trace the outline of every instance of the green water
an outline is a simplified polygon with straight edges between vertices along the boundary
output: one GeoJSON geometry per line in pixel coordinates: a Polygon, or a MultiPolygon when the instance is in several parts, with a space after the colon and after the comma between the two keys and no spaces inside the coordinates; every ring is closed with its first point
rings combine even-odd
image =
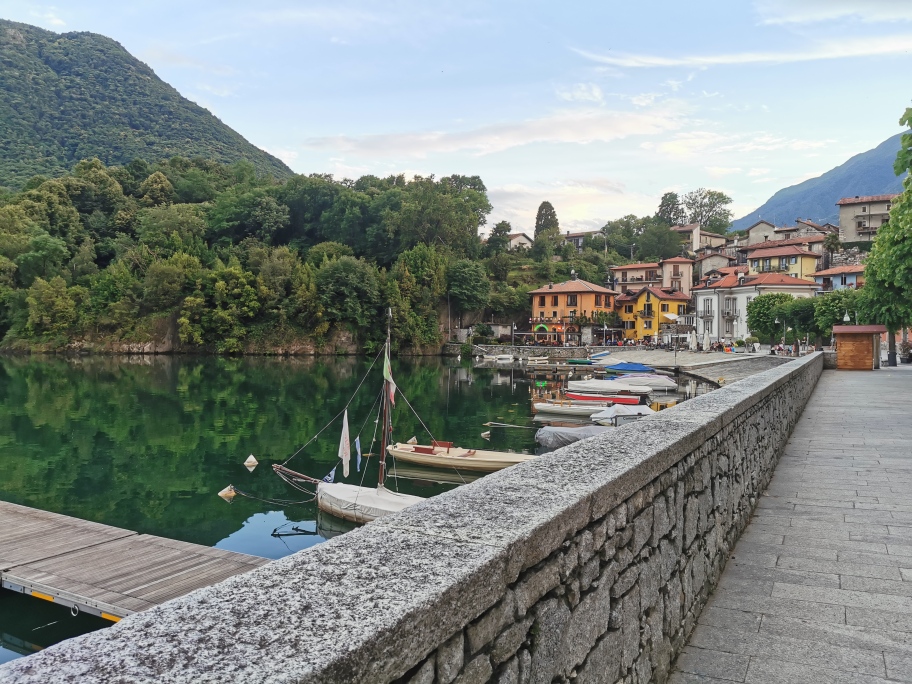
{"type": "MultiPolygon", "coordinates": [[[[346,358],[306,359],[136,357],[132,358],[85,357],[73,359],[43,358],[0,358],[0,499],[145,533],[273,558],[281,557],[351,528],[344,523],[317,515],[315,504],[281,506],[238,496],[230,506],[215,495],[228,484],[265,499],[300,499],[304,496],[275,477],[269,465],[286,460],[331,420],[355,394],[349,413],[352,442],[359,433],[364,453],[370,450],[381,380],[380,363],[370,371],[361,392],[355,393],[372,360],[346,358]],[[251,474],[242,464],[251,453],[261,462],[251,474]],[[274,537],[269,533],[282,526],[291,536],[274,537]]],[[[482,440],[483,422],[494,421],[531,426],[530,383],[519,370],[467,368],[436,358],[393,360],[393,373],[400,388],[435,437],[464,446],[518,451],[535,449],[534,430],[493,428],[490,441],[482,440]]],[[[110,623],[83,615],[73,618],[67,609],[0,589],[0,662],[110,623]]],[[[322,478],[335,464],[341,426],[338,422],[288,464],[296,470],[322,478]]],[[[429,439],[420,422],[400,398],[393,413],[395,440],[429,439]]],[[[396,478],[387,486],[427,497],[458,485],[431,481],[426,474],[405,472],[418,479],[396,478]]],[[[376,458],[365,459],[359,474],[353,459],[349,483],[377,483],[376,458]]],[[[439,479],[461,479],[453,472],[439,479]]]]}

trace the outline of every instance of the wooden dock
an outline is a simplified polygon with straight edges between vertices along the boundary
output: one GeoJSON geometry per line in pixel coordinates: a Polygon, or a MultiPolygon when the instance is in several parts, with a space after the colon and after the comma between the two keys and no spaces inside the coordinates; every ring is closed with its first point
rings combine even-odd
{"type": "Polygon", "coordinates": [[[267,559],[144,534],[0,501],[0,583],[2,587],[61,604],[75,612],[82,611],[114,621],[267,563],[267,559]]]}

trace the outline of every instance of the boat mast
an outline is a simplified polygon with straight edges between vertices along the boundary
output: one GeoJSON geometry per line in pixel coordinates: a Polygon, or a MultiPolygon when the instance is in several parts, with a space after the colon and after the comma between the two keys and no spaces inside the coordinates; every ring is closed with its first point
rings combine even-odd
{"type": "MultiPolygon", "coordinates": [[[[382,426],[380,459],[378,481],[378,487],[384,486],[385,478],[385,462],[387,454],[388,438],[390,430],[390,384],[384,372],[383,394],[382,403],[382,426]]],[[[384,352],[384,367],[389,361],[390,345],[391,307],[388,310],[388,320],[387,337],[384,352]]]]}

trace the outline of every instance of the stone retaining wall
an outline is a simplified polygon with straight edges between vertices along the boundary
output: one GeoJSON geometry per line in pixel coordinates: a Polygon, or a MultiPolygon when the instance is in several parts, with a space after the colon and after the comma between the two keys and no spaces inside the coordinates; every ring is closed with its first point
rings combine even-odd
{"type": "Polygon", "coordinates": [[[823,357],[818,353],[748,378],[649,417],[477,481],[335,539],[130,618],[110,628],[77,638],[0,668],[0,682],[225,682],[229,681],[469,683],[634,682],[663,681],[714,585],[821,373],[823,357]]]}
{"type": "MultiPolygon", "coordinates": [[[[575,347],[514,346],[508,345],[473,345],[473,354],[485,353],[494,355],[499,354],[512,354],[518,358],[527,358],[531,356],[546,356],[550,358],[583,358],[589,355],[605,351],[610,351],[612,356],[647,349],[643,346],[633,346],[623,347],[611,346],[607,347],[597,346],[575,347]]],[[[443,347],[443,356],[455,356],[461,353],[461,345],[453,343],[446,343],[443,347]]],[[[671,353],[664,350],[652,350],[659,354],[671,353]]]]}

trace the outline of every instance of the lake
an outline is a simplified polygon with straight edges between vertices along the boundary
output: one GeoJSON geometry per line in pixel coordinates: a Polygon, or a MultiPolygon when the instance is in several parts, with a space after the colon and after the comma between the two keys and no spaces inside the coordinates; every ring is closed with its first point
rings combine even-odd
{"type": "MultiPolygon", "coordinates": [[[[341,420],[310,442],[349,402],[351,440],[360,435],[363,453],[378,452],[378,442],[371,446],[382,379],[380,361],[347,357],[296,358],[130,357],[89,357],[70,358],[42,357],[0,358],[0,499],[136,531],[276,559],[351,529],[349,524],[317,513],[315,502],[281,506],[272,502],[307,498],[274,476],[270,464],[284,461],[304,447],[287,465],[311,476],[324,477],[336,464],[341,420]],[[229,505],[216,494],[229,483],[255,498],[239,496],[229,505]],[[250,473],[242,463],[252,453],[261,464],[250,473]]],[[[536,383],[549,382],[543,375],[528,375],[520,368],[475,368],[437,357],[393,359],[393,375],[404,397],[421,412],[420,421],[400,397],[393,412],[394,440],[405,441],[414,435],[425,444],[430,438],[421,421],[435,438],[477,448],[536,451],[530,397],[536,383]],[[518,427],[485,427],[486,422],[507,423],[518,427]]],[[[65,608],[0,589],[0,663],[111,623],[84,614],[73,618],[65,608]]],[[[387,487],[428,497],[473,479],[473,475],[443,472],[437,476],[401,466],[387,487]]],[[[353,455],[350,477],[335,479],[353,483],[376,484],[378,459],[366,457],[358,473],[353,455]]]]}

